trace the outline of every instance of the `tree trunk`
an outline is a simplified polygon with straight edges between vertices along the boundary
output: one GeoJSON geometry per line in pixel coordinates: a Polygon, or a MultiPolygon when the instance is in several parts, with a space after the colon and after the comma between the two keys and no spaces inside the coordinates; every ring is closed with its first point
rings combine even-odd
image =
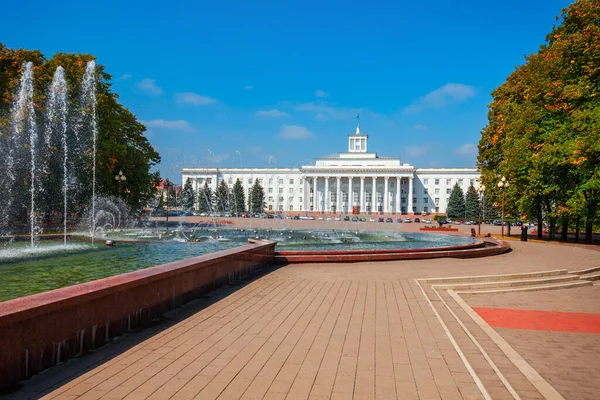
{"type": "Polygon", "coordinates": [[[548,217],[549,231],[549,235],[548,239],[549,241],[554,240],[555,235],[556,231],[556,218],[552,216],[552,209],[549,198],[548,200],[547,198],[545,202],[547,217],[548,217]]]}
{"type": "Polygon", "coordinates": [[[579,242],[580,220],[580,216],[577,216],[575,224],[575,240],[574,238],[575,243],[577,243],[579,242]]]}
{"type": "Polygon", "coordinates": [[[569,220],[567,215],[563,215],[562,219],[561,236],[560,240],[564,242],[567,242],[568,238],[568,232],[569,220]]]}
{"type": "Polygon", "coordinates": [[[543,219],[542,210],[542,206],[541,201],[538,196],[538,199],[536,203],[537,221],[538,225],[537,232],[537,237],[538,239],[542,239],[543,235],[543,222],[542,217],[543,219]]]}

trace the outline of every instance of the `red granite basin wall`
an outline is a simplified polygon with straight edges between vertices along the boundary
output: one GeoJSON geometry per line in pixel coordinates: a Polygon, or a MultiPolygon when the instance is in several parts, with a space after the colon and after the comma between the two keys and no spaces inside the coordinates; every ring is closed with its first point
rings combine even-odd
{"type": "Polygon", "coordinates": [[[251,241],[246,246],[209,254],[81,284],[16,299],[0,303],[0,389],[7,387],[49,367],[100,345],[123,332],[142,327],[156,317],[193,299],[240,278],[260,268],[273,265],[275,242],[267,241],[251,241]]]}
{"type": "Polygon", "coordinates": [[[314,251],[300,251],[275,253],[275,262],[278,264],[301,263],[354,262],[382,261],[403,260],[427,259],[440,258],[472,258],[490,256],[500,254],[510,250],[510,245],[505,241],[501,241],[486,238],[473,244],[458,246],[435,248],[392,250],[381,249],[377,251],[367,250],[362,250],[342,252],[314,251]]]}

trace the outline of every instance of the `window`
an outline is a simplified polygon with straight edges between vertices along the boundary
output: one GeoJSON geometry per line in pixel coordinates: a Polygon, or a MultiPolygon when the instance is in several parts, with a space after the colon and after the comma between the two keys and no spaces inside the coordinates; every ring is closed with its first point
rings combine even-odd
{"type": "Polygon", "coordinates": [[[439,179],[435,179],[435,185],[439,185],[440,180],[439,179]]]}
{"type": "Polygon", "coordinates": [[[406,198],[404,197],[401,198],[401,203],[406,203],[406,198]]]}
{"type": "Polygon", "coordinates": [[[289,179],[289,184],[292,185],[294,184],[294,179],[289,179]]]}
{"type": "Polygon", "coordinates": [[[441,200],[439,198],[435,198],[434,201],[436,205],[436,208],[439,204],[439,200],[441,200]]]}
{"type": "Polygon", "coordinates": [[[424,194],[428,194],[428,189],[426,188],[424,188],[424,194]]]}
{"type": "Polygon", "coordinates": [[[303,193],[303,189],[302,187],[299,189],[299,193],[303,193]]]}
{"type": "Polygon", "coordinates": [[[382,202],[383,201],[383,197],[382,193],[377,193],[377,200],[378,202],[382,202]]]}
{"type": "Polygon", "coordinates": [[[355,192],[353,192],[353,200],[355,203],[359,201],[359,193],[355,192]]]}
{"type": "Polygon", "coordinates": [[[204,181],[204,178],[199,178],[198,181],[201,185],[204,181]]]}
{"type": "Polygon", "coordinates": [[[426,204],[428,203],[428,198],[426,197],[423,198],[423,203],[426,204]]]}
{"type": "Polygon", "coordinates": [[[413,204],[416,204],[417,202],[417,198],[415,197],[413,197],[413,204]]]}
{"type": "Polygon", "coordinates": [[[303,202],[303,198],[301,196],[299,199],[300,204],[301,203],[303,202]]]}
{"type": "Polygon", "coordinates": [[[303,207],[302,208],[302,203],[301,205],[300,203],[299,210],[302,211],[303,207]]]}
{"type": "Polygon", "coordinates": [[[460,185],[463,185],[463,179],[459,179],[458,182],[460,185]]]}
{"type": "Polygon", "coordinates": [[[474,179],[470,179],[470,185],[474,185],[474,179]]]}
{"type": "Polygon", "coordinates": [[[428,212],[428,208],[426,205],[423,209],[423,210],[426,214],[428,212]]]}
{"type": "Polygon", "coordinates": [[[331,201],[333,202],[337,201],[337,193],[333,192],[332,194],[331,192],[331,201]]]}
{"type": "Polygon", "coordinates": [[[290,204],[289,206],[289,210],[292,211],[293,211],[293,205],[290,204]]]}
{"type": "Polygon", "coordinates": [[[401,179],[401,184],[406,184],[406,179],[401,179]]]}
{"type": "Polygon", "coordinates": [[[451,185],[451,179],[446,179],[446,185],[451,185]]]}
{"type": "Polygon", "coordinates": [[[212,178],[207,178],[207,182],[209,185],[212,184],[212,178]]]}
{"type": "Polygon", "coordinates": [[[283,184],[283,179],[279,179],[278,182],[280,185],[283,184]]]}
{"type": "Polygon", "coordinates": [[[258,178],[258,182],[261,186],[263,184],[263,180],[261,177],[259,180],[258,178]]]}
{"type": "Polygon", "coordinates": [[[228,180],[228,184],[230,184],[230,186],[233,182],[232,178],[230,177],[228,180]]]}
{"type": "Polygon", "coordinates": [[[303,184],[303,179],[299,179],[299,183],[302,184],[303,184]]]}
{"type": "Polygon", "coordinates": [[[372,193],[368,192],[366,194],[365,192],[366,202],[371,202],[372,198],[372,193]]]}
{"type": "Polygon", "coordinates": [[[274,209],[271,207],[274,207],[270,204],[269,203],[268,209],[270,210],[274,209]]]}
{"type": "Polygon", "coordinates": [[[292,194],[294,193],[294,189],[293,188],[289,188],[289,193],[292,194]]]}
{"type": "Polygon", "coordinates": [[[449,198],[446,198],[446,204],[449,204],[449,198]]]}
{"type": "Polygon", "coordinates": [[[269,180],[269,185],[272,185],[273,184],[273,180],[271,177],[269,180]]]}
{"type": "Polygon", "coordinates": [[[347,192],[343,192],[342,195],[342,200],[345,202],[349,201],[348,200],[348,194],[347,192]]]}
{"type": "Polygon", "coordinates": [[[293,197],[289,197],[288,201],[289,203],[293,203],[293,197]]]}
{"type": "Polygon", "coordinates": [[[273,198],[271,195],[268,199],[269,202],[273,202],[273,198]]]}
{"type": "Polygon", "coordinates": [[[268,193],[271,193],[269,194],[273,193],[273,189],[271,186],[268,190],[268,193]]]}
{"type": "Polygon", "coordinates": [[[426,186],[427,185],[429,180],[428,179],[424,179],[423,182],[426,186]]]}
{"type": "Polygon", "coordinates": [[[279,188],[279,193],[282,194],[284,189],[283,188],[279,188]]]}
{"type": "Polygon", "coordinates": [[[439,193],[439,188],[436,188],[435,190],[435,194],[438,195],[439,193]]]}
{"type": "Polygon", "coordinates": [[[252,184],[252,178],[248,178],[248,184],[252,184]]]}
{"type": "Polygon", "coordinates": [[[451,189],[449,188],[446,189],[446,194],[451,194],[451,189]]]}
{"type": "Polygon", "coordinates": [[[395,185],[394,187],[394,182],[390,182],[390,188],[393,189],[394,189],[395,185]]]}
{"type": "Polygon", "coordinates": [[[284,201],[284,197],[283,196],[279,196],[279,201],[282,202],[284,201]]]}

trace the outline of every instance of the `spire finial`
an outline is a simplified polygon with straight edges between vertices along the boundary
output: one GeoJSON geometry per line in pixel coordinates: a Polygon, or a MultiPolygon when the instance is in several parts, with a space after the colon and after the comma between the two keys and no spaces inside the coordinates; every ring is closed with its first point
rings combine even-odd
{"type": "Polygon", "coordinates": [[[360,127],[359,116],[359,112],[357,115],[357,124],[356,133],[357,135],[360,134],[360,127]]]}

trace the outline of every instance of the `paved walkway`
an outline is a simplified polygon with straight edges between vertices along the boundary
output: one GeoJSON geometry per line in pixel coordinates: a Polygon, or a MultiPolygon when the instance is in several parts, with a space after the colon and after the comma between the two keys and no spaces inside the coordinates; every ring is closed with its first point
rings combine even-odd
{"type": "MultiPolygon", "coordinates": [[[[209,305],[199,303],[185,308],[169,327],[164,324],[126,337],[120,342],[105,346],[94,353],[35,377],[8,398],[83,399],[284,399],[387,399],[457,399],[504,398],[539,399],[544,397],[493,342],[455,305],[450,306],[478,340],[496,368],[482,354],[428,286],[418,284],[415,278],[509,273],[564,268],[575,269],[600,265],[600,252],[568,246],[514,242],[512,253],[483,259],[461,260],[450,259],[348,264],[291,265],[271,271],[209,305]]],[[[600,335],[565,333],[508,329],[496,329],[550,385],[568,399],[598,398],[600,363],[600,335]]],[[[472,307],[526,308],[544,301],[543,292],[553,299],[544,310],[599,313],[600,285],[567,290],[498,295],[477,295],[466,299],[472,307]]]]}

